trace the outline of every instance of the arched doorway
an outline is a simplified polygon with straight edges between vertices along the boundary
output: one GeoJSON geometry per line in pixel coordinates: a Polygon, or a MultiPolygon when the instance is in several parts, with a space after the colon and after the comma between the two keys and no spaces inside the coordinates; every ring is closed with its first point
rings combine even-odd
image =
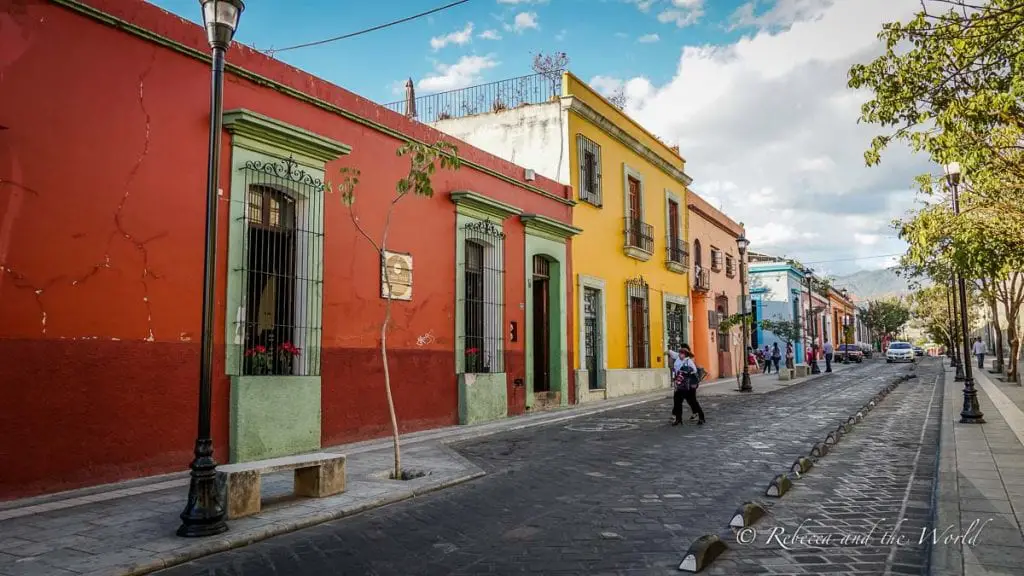
{"type": "Polygon", "coordinates": [[[551,300],[550,295],[551,281],[549,260],[541,255],[534,255],[533,261],[532,303],[533,311],[533,333],[531,337],[533,346],[533,375],[534,393],[551,392],[550,344],[551,340],[551,300]]]}

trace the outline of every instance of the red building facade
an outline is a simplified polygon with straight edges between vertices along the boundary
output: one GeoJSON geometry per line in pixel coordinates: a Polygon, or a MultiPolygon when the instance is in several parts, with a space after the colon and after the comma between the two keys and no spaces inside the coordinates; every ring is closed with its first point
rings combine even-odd
{"type": "MultiPolygon", "coordinates": [[[[447,136],[239,44],[228,52],[220,181],[213,412],[215,456],[221,462],[269,457],[385,435],[389,428],[378,339],[384,308],[382,274],[393,274],[393,322],[387,337],[398,421],[403,432],[501,417],[524,410],[522,387],[531,341],[529,276],[538,260],[556,262],[563,276],[571,277],[572,195],[565,187],[456,141],[462,169],[435,173],[433,198],[409,197],[399,202],[391,223],[386,272],[332,187],[343,166],[361,171],[354,207],[362,228],[380,239],[387,205],[410,164],[394,152],[407,142],[435,143],[447,136]],[[296,357],[283,352],[289,345],[301,349],[296,357]]],[[[5,424],[0,443],[0,500],[185,469],[191,458],[197,415],[210,72],[205,33],[200,27],[138,0],[61,1],[10,5],[0,15],[0,282],[0,398],[5,424]]],[[[554,282],[553,287],[571,303],[571,282],[554,282]]]]}

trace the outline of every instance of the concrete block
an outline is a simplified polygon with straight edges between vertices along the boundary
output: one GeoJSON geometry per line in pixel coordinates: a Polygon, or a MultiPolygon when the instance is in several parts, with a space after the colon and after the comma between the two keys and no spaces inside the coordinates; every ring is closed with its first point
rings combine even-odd
{"type": "Polygon", "coordinates": [[[834,431],[829,432],[825,439],[824,444],[827,446],[833,446],[839,442],[840,436],[834,431]]]}
{"type": "Polygon", "coordinates": [[[753,502],[746,502],[737,509],[729,524],[731,528],[744,528],[752,525],[765,515],[766,511],[761,505],[753,502]]]}
{"type": "Polygon", "coordinates": [[[830,446],[824,443],[816,443],[812,448],[809,455],[812,459],[820,458],[826,455],[830,452],[830,446]]]}
{"type": "Polygon", "coordinates": [[[792,483],[787,474],[779,474],[771,481],[764,495],[771,497],[781,497],[792,487],[792,483]]]}
{"type": "Polygon", "coordinates": [[[259,513],[261,504],[260,472],[255,470],[224,473],[226,472],[218,472],[218,481],[223,484],[227,498],[227,519],[234,519],[259,513]]]}
{"type": "Polygon", "coordinates": [[[345,458],[326,460],[318,466],[296,469],[294,473],[294,493],[299,496],[318,498],[329,496],[344,492],[346,485],[346,462],[345,458]]]}
{"type": "Polygon", "coordinates": [[[809,367],[806,365],[800,364],[795,366],[794,371],[795,369],[795,377],[799,378],[806,377],[809,372],[809,367]]]}
{"type": "Polygon", "coordinates": [[[858,411],[854,418],[857,423],[859,423],[863,421],[864,415],[864,411],[862,410],[863,411],[858,411]]]}
{"type": "Polygon", "coordinates": [[[726,543],[720,539],[717,535],[709,534],[701,537],[692,543],[679,566],[678,569],[685,572],[698,573],[708,566],[711,562],[727,549],[726,543]]]}
{"type": "Polygon", "coordinates": [[[790,472],[797,478],[799,478],[810,470],[813,466],[813,460],[806,457],[798,457],[791,466],[790,472]]]}
{"type": "Polygon", "coordinates": [[[778,381],[788,381],[794,379],[794,371],[791,369],[783,368],[778,371],[778,381]]]}

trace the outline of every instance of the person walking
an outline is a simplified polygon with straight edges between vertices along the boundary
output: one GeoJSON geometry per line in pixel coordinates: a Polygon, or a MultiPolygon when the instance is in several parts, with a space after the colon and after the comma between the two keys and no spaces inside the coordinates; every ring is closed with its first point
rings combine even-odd
{"type": "Polygon", "coordinates": [[[830,341],[826,338],[824,342],[824,355],[826,366],[825,373],[831,373],[832,371],[831,365],[834,355],[834,350],[833,346],[830,341]]]}
{"type": "Polygon", "coordinates": [[[682,344],[678,354],[669,350],[669,354],[673,359],[673,366],[679,365],[679,369],[674,372],[673,379],[674,392],[673,397],[673,426],[682,424],[682,404],[685,399],[691,410],[698,418],[698,425],[703,425],[705,421],[705,416],[696,398],[696,394],[700,379],[697,366],[693,360],[693,354],[688,344],[682,344]]]}
{"type": "Polygon", "coordinates": [[[762,371],[766,374],[770,373],[771,369],[771,349],[769,345],[765,344],[762,354],[764,365],[762,371]]]}
{"type": "Polygon", "coordinates": [[[982,341],[981,337],[977,337],[973,345],[972,353],[976,356],[979,370],[984,368],[985,346],[982,341]]]}
{"type": "Polygon", "coordinates": [[[772,363],[776,374],[778,374],[780,369],[781,353],[777,342],[772,344],[771,359],[772,363]]]}
{"type": "Polygon", "coordinates": [[[787,343],[786,350],[785,366],[789,369],[794,369],[794,351],[792,343],[787,343]]]}
{"type": "MultiPolygon", "coordinates": [[[[681,399],[675,385],[677,375],[683,366],[683,356],[677,352],[670,349],[664,353],[671,359],[670,370],[670,381],[674,390],[673,401],[673,408],[672,412],[673,422],[681,418],[682,407],[681,404],[681,399]]],[[[690,421],[696,417],[696,413],[691,413],[690,421]]]]}

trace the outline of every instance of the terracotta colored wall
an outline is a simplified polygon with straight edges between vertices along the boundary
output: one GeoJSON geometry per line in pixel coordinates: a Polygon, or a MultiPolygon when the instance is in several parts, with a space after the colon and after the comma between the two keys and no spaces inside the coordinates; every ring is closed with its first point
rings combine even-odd
{"type": "MultiPolygon", "coordinates": [[[[160,472],[184,470],[190,460],[196,422],[209,83],[209,65],[50,4],[40,3],[0,15],[0,127],[0,201],[0,359],[0,378],[5,424],[0,444],[0,499],[160,472]]],[[[414,253],[414,301],[394,304],[394,327],[389,337],[398,414],[404,431],[455,423],[458,408],[454,368],[454,208],[446,193],[466,188],[537,213],[570,222],[570,207],[467,166],[455,173],[438,173],[435,199],[408,198],[396,211],[389,248],[414,253]]],[[[376,338],[383,312],[375,253],[356,233],[342,204],[328,197],[326,213],[323,383],[323,441],[327,444],[384,434],[388,421],[376,338]]],[[[363,225],[378,234],[384,216],[380,199],[409,167],[393,153],[401,141],[313,105],[228,74],[224,109],[246,108],[352,145],[352,155],[328,167],[328,177],[341,165],[360,167],[362,175],[357,205],[363,225]]],[[[229,53],[229,62],[423,140],[435,141],[439,134],[343,90],[237,45],[229,53]]],[[[141,1],[93,0],[91,5],[202,51],[207,51],[203,30],[141,1]]],[[[522,225],[506,222],[506,320],[523,320],[522,225]]],[[[224,375],[223,350],[228,197],[220,201],[215,374],[224,375]]],[[[226,459],[229,381],[221,375],[215,382],[213,415],[216,456],[226,459]]],[[[519,181],[523,169],[463,145],[459,155],[519,181]]],[[[522,377],[522,339],[509,347],[508,366],[522,377]]],[[[230,142],[225,133],[220,187],[229,191],[230,142]]],[[[539,177],[534,184],[564,198],[565,187],[539,177]]]]}
{"type": "Polygon", "coordinates": [[[740,312],[739,297],[741,293],[739,259],[736,239],[742,228],[693,192],[687,194],[688,212],[688,239],[691,249],[691,268],[695,261],[694,240],[700,240],[703,267],[710,271],[710,291],[704,294],[693,293],[693,314],[692,335],[695,360],[708,371],[708,380],[735,375],[744,348],[740,328],[733,329],[736,337],[730,340],[730,351],[724,355],[718,352],[717,331],[709,328],[708,311],[716,309],[716,297],[724,294],[728,300],[728,315],[740,312]],[[721,271],[712,270],[711,247],[719,248],[723,253],[721,271]],[[731,278],[726,275],[725,261],[727,254],[733,256],[735,275],[731,278]]]}

